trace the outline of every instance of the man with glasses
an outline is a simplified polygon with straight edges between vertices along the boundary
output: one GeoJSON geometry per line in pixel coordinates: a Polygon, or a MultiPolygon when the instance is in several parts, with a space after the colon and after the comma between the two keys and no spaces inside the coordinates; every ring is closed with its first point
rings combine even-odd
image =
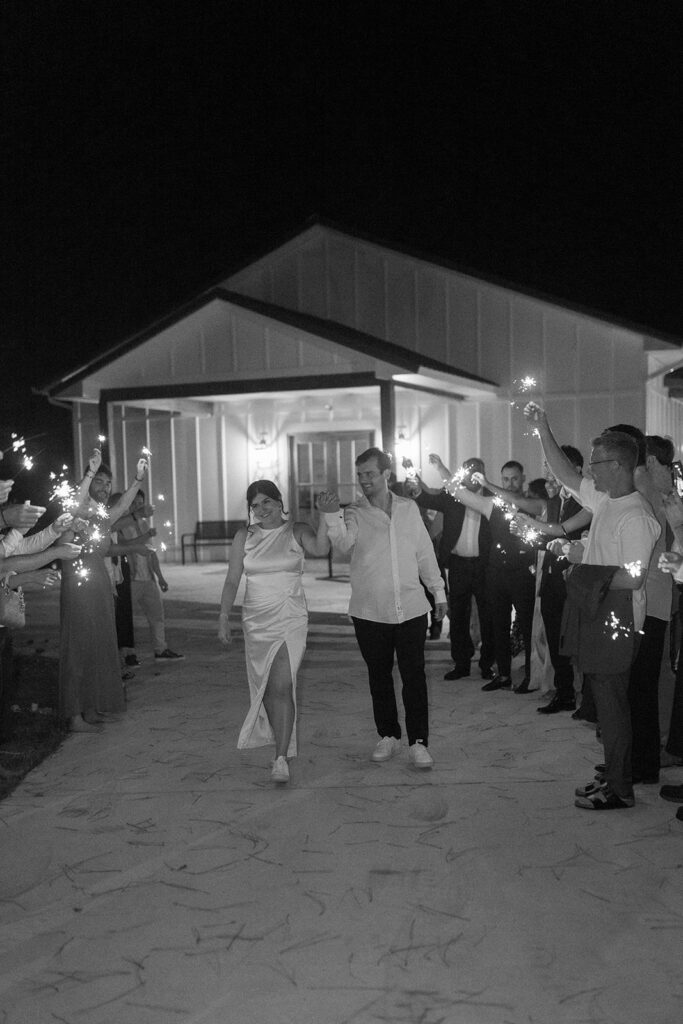
{"type": "MultiPolygon", "coordinates": [[[[632,808],[634,800],[631,772],[632,729],[628,694],[630,674],[646,612],[644,583],[652,554],[661,529],[647,500],[635,489],[634,472],[638,459],[638,446],[634,438],[620,431],[607,431],[593,440],[588,477],[581,477],[555,440],[543,409],[533,401],[525,407],[525,415],[538,432],[547,462],[555,476],[593,515],[586,543],[576,542],[567,545],[566,557],[582,571],[568,576],[568,604],[576,609],[577,583],[584,586],[584,605],[578,609],[578,633],[574,650],[594,698],[605,752],[605,774],[576,791],[575,805],[585,809],[602,810],[632,808]]],[[[569,623],[565,615],[565,639],[569,623]]]]}
{"type": "Polygon", "coordinates": [[[351,552],[350,574],[351,596],[349,608],[361,654],[367,666],[376,727],[380,738],[372,754],[372,761],[384,762],[399,752],[401,735],[392,673],[395,658],[400,672],[410,762],[415,768],[430,769],[434,762],[428,750],[428,706],[424,651],[429,606],[421,581],[433,595],[435,603],[434,616],[440,622],[446,610],[445,589],[431,541],[415,502],[390,492],[388,484],[392,459],[384,452],[373,446],[356,459],[357,476],[363,495],[358,501],[340,511],[338,495],[326,491],[318,496],[317,507],[324,516],[330,541],[341,551],[351,552]]]}

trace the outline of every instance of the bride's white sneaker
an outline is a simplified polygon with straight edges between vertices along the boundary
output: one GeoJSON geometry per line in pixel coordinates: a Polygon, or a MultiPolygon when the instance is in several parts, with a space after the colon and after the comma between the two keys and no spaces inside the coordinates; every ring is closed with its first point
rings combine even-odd
{"type": "Polygon", "coordinates": [[[271,773],[271,778],[274,782],[283,783],[289,782],[290,778],[289,770],[286,758],[283,756],[278,756],[273,763],[271,773]]]}

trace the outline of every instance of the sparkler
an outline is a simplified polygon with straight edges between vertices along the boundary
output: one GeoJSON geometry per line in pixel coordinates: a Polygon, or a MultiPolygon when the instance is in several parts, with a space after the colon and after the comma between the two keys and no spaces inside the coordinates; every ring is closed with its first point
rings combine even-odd
{"type": "Polygon", "coordinates": [[[643,569],[642,564],[639,560],[636,561],[624,564],[624,567],[629,573],[631,577],[636,578],[641,577],[643,569]]]}
{"type": "Polygon", "coordinates": [[[521,538],[524,543],[531,545],[535,545],[541,535],[540,532],[530,527],[525,527],[521,535],[521,538]]]}
{"type": "Polygon", "coordinates": [[[97,441],[99,445],[103,445],[106,444],[107,440],[106,436],[102,434],[98,434],[97,441]]]}
{"type": "Polygon", "coordinates": [[[145,457],[145,458],[149,458],[153,455],[152,454],[151,450],[145,446],[144,445],[141,449],[141,455],[145,457]]]}
{"type": "MultiPolygon", "coordinates": [[[[512,383],[513,398],[510,402],[510,406],[515,409],[523,412],[525,408],[529,403],[529,399],[537,390],[539,386],[538,378],[528,374],[522,377],[514,379],[512,383]]],[[[536,429],[527,427],[524,431],[524,436],[529,437],[537,434],[536,429]]]]}
{"type": "Polygon", "coordinates": [[[622,625],[620,620],[613,610],[609,612],[609,619],[605,620],[604,624],[611,632],[611,639],[614,641],[618,639],[620,635],[629,636],[631,631],[628,626],[622,625]]]}
{"type": "Polygon", "coordinates": [[[464,483],[468,476],[468,470],[461,466],[449,479],[443,477],[444,488],[448,494],[453,495],[454,491],[463,486],[464,483]]]}

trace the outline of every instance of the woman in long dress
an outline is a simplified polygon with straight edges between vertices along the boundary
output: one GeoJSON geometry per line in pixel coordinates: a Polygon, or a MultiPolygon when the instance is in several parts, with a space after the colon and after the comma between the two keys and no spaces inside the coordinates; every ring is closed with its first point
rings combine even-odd
{"type": "Polygon", "coordinates": [[[115,624],[113,587],[105,560],[113,551],[109,528],[127,509],[142,480],[148,464],[144,459],[138,460],[135,479],[115,507],[107,512],[106,507],[111,491],[111,471],[102,464],[101,450],[95,449],[76,495],[76,522],[81,515],[86,519],[77,536],[84,547],[77,563],[63,563],[60,608],[59,703],[61,716],[67,721],[70,731],[76,733],[98,731],[104,715],[125,710],[125,697],[122,683],[115,624]]]}
{"type": "Polygon", "coordinates": [[[218,637],[223,644],[229,645],[232,639],[229,619],[243,572],[247,578],[242,610],[242,621],[251,705],[238,739],[238,750],[275,743],[275,756],[270,777],[277,782],[289,782],[288,757],[296,756],[296,677],[305,649],[308,620],[307,606],[302,582],[305,554],[324,557],[329,549],[323,517],[316,533],[309,524],[288,521],[285,517],[282,495],[274,483],[268,480],[257,480],[249,485],[246,496],[250,524],[238,531],[231,546],[229,569],[222,593],[218,637]]]}

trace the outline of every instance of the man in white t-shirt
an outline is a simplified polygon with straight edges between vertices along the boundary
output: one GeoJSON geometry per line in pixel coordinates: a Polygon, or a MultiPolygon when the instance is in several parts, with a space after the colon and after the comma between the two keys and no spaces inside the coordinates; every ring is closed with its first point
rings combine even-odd
{"type": "MultiPolygon", "coordinates": [[[[647,500],[636,490],[633,476],[638,456],[637,443],[629,435],[616,431],[607,431],[594,439],[589,465],[590,477],[582,477],[571,464],[552,434],[544,410],[533,402],[526,405],[525,414],[537,430],[549,466],[556,477],[593,515],[585,547],[579,541],[568,545],[567,556],[570,562],[613,568],[609,590],[632,592],[633,630],[638,633],[642,630],[646,613],[645,579],[652,554],[661,529],[647,500]]],[[[585,673],[585,681],[594,696],[605,754],[605,773],[593,782],[576,790],[576,806],[593,810],[620,809],[633,806],[634,800],[631,772],[631,721],[628,694],[630,668],[620,672],[585,673]]],[[[604,645],[611,644],[610,631],[605,630],[604,645]]],[[[608,646],[605,661],[609,660],[608,646]]]]}

